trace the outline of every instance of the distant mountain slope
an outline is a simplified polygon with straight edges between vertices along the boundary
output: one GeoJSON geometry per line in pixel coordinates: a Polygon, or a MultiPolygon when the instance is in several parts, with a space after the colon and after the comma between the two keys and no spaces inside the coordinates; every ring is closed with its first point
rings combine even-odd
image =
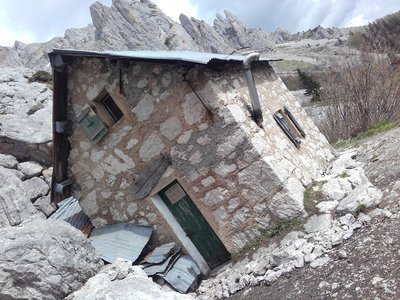
{"type": "Polygon", "coordinates": [[[16,41],[13,47],[0,47],[0,66],[15,67],[27,67],[35,69],[44,69],[49,67],[47,53],[56,48],[86,49],[105,50],[175,50],[173,49],[225,53],[243,49],[250,50],[272,51],[277,44],[300,39],[304,37],[309,38],[329,38],[336,33],[319,27],[317,31],[293,35],[284,30],[279,29],[272,33],[268,33],[259,29],[252,28],[244,24],[228,10],[224,12],[225,16],[217,14],[213,27],[201,20],[180,15],[180,23],[175,22],[163,13],[155,4],[147,0],[113,0],[111,7],[106,6],[98,2],[90,6],[90,10],[93,25],[78,29],[67,29],[63,37],[56,37],[45,43],[26,44],[16,41]]]}

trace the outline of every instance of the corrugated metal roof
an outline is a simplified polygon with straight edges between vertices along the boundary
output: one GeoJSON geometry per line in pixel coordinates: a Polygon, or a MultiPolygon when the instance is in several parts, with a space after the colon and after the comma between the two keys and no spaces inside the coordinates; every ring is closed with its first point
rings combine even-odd
{"type": "Polygon", "coordinates": [[[176,289],[181,292],[186,293],[189,289],[196,282],[198,277],[201,273],[200,269],[194,260],[190,257],[185,255],[181,255],[170,270],[169,270],[165,276],[161,276],[170,284],[176,289]]]}
{"type": "Polygon", "coordinates": [[[180,252],[176,252],[168,257],[163,263],[159,264],[151,264],[143,267],[143,271],[149,276],[157,275],[164,276],[172,267],[176,261],[181,255],[181,253],[180,252]]]}
{"type": "Polygon", "coordinates": [[[88,236],[93,227],[92,223],[86,214],[82,210],[79,204],[78,200],[72,197],[69,197],[58,203],[58,210],[51,215],[48,219],[55,219],[62,220],[70,224],[80,230],[86,236],[88,236]]]}
{"type": "MultiPolygon", "coordinates": [[[[52,56],[58,54],[67,56],[90,57],[124,58],[128,58],[137,60],[156,61],[179,61],[206,65],[212,62],[221,61],[242,63],[246,57],[241,55],[209,53],[204,52],[184,51],[109,51],[90,51],[66,49],[55,49],[48,55],[52,56]]],[[[260,57],[259,61],[275,61],[281,59],[269,59],[264,57],[260,57]]]]}
{"type": "Polygon", "coordinates": [[[164,244],[160,246],[155,248],[151,253],[144,258],[145,263],[157,264],[162,262],[170,255],[180,250],[180,247],[179,247],[175,249],[174,248],[176,245],[175,241],[170,243],[164,244]]]}
{"type": "Polygon", "coordinates": [[[89,237],[89,239],[96,251],[105,262],[114,263],[117,258],[123,258],[135,262],[138,258],[149,240],[153,230],[152,227],[136,225],[129,223],[122,223],[118,224],[109,225],[93,229],[89,237]]]}

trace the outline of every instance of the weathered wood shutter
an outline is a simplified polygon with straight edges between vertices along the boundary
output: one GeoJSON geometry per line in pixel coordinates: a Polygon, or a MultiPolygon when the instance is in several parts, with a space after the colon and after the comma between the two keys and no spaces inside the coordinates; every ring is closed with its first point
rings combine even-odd
{"type": "Polygon", "coordinates": [[[135,199],[143,199],[148,196],[151,191],[158,182],[161,177],[171,162],[169,157],[162,155],[156,160],[151,161],[145,168],[133,185],[131,189],[135,199]]]}
{"type": "Polygon", "coordinates": [[[108,130],[104,124],[94,111],[89,107],[85,107],[81,112],[77,119],[79,125],[83,130],[87,138],[94,144],[99,141],[107,134],[108,130]]]}
{"type": "Polygon", "coordinates": [[[301,142],[296,136],[295,134],[287,123],[285,119],[282,114],[281,110],[278,110],[280,111],[274,113],[274,116],[273,116],[275,120],[284,132],[288,137],[291,142],[298,148],[300,146],[301,142]]]}

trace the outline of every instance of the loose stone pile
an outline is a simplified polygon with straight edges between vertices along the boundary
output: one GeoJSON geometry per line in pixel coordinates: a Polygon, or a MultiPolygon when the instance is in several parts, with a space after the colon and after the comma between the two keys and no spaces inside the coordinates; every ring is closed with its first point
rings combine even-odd
{"type": "MultiPolygon", "coordinates": [[[[357,151],[348,151],[341,154],[333,163],[331,168],[325,176],[316,180],[315,185],[322,193],[321,198],[325,199],[316,205],[320,213],[310,216],[304,225],[304,231],[294,231],[289,233],[278,243],[273,243],[265,247],[261,247],[251,256],[230,266],[215,277],[203,281],[198,290],[200,299],[211,299],[228,297],[247,286],[254,286],[261,283],[269,284],[275,281],[282,275],[296,268],[300,268],[309,263],[314,268],[327,264],[331,259],[329,254],[334,248],[353,235],[354,231],[366,224],[375,216],[379,215],[392,216],[389,211],[376,208],[368,214],[360,212],[360,208],[376,207],[382,198],[382,192],[373,186],[368,180],[360,163],[354,160],[357,155],[357,151]]],[[[345,258],[347,253],[343,251],[339,251],[338,257],[345,258]]]]}

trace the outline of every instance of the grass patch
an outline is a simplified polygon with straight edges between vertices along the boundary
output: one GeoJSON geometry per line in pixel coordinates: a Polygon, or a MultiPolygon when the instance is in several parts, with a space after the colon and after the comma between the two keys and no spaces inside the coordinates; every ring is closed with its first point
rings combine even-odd
{"type": "Polygon", "coordinates": [[[361,213],[367,214],[366,213],[371,210],[364,204],[360,204],[357,208],[355,212],[356,217],[357,216],[361,213]]]}
{"type": "Polygon", "coordinates": [[[277,236],[290,229],[292,229],[302,224],[303,224],[303,220],[299,218],[294,218],[289,220],[280,222],[273,225],[267,230],[261,234],[253,240],[245,245],[239,252],[233,254],[232,257],[233,260],[237,260],[247,254],[252,252],[258,248],[263,244],[264,244],[267,239],[277,236]]]}
{"type": "Polygon", "coordinates": [[[400,119],[396,121],[389,121],[385,120],[376,124],[372,125],[368,130],[357,135],[356,139],[358,140],[375,135],[379,133],[388,131],[396,127],[400,126],[400,119]]]}
{"type": "MultiPolygon", "coordinates": [[[[318,209],[316,207],[317,204],[323,200],[324,200],[324,196],[320,190],[316,190],[313,188],[317,186],[315,183],[306,187],[304,192],[303,199],[304,207],[306,211],[309,215],[317,214],[318,213],[318,209]]],[[[324,183],[319,183],[320,186],[324,183]]]]}
{"type": "Polygon", "coordinates": [[[356,146],[357,142],[365,138],[370,137],[382,132],[385,132],[400,126],[400,119],[396,121],[389,121],[385,120],[380,122],[373,125],[367,130],[366,131],[359,134],[355,137],[347,140],[340,140],[333,144],[334,149],[335,148],[343,148],[352,146],[356,146]]]}

